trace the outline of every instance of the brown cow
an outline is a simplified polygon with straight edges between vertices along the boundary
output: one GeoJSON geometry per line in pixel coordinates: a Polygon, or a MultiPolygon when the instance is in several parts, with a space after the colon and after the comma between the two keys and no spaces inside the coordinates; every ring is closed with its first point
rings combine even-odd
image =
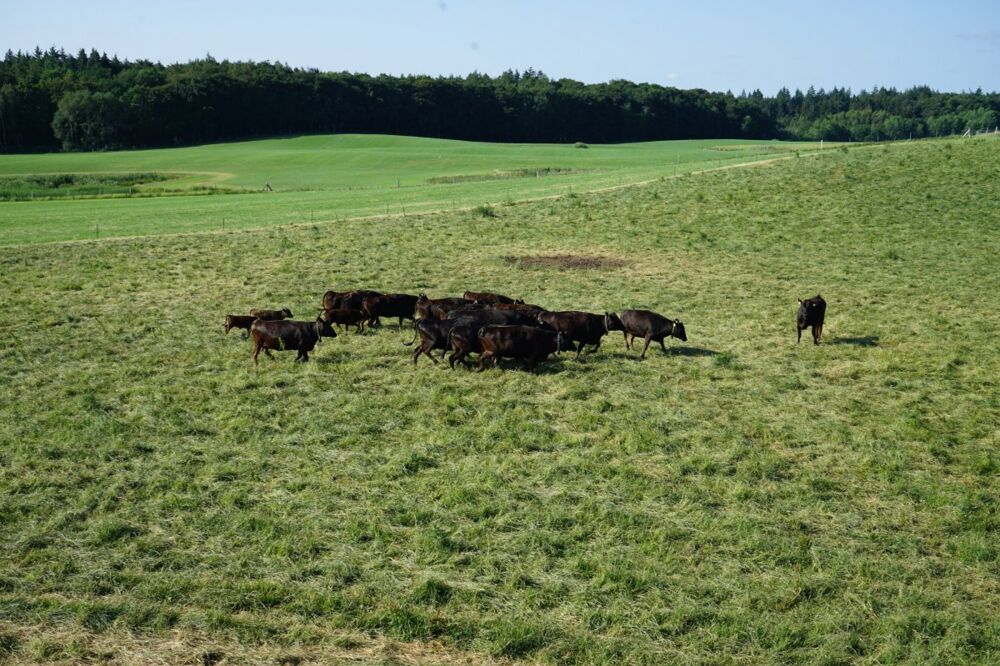
{"type": "Polygon", "coordinates": [[[264,309],[256,309],[256,308],[249,311],[250,316],[264,320],[272,321],[292,318],[293,314],[287,307],[280,310],[264,309]]]}
{"type": "Polygon", "coordinates": [[[623,330],[627,350],[633,348],[634,338],[639,337],[645,339],[645,345],[640,358],[644,358],[649,345],[653,340],[657,341],[665,353],[664,338],[672,336],[684,341],[688,341],[683,323],[679,320],[670,320],[660,314],[647,310],[626,310],[621,313],[620,319],[615,317],[614,313],[607,313],[607,316],[617,318],[622,327],[616,330],[623,330]]]}
{"type": "Polygon", "coordinates": [[[365,323],[368,319],[368,315],[364,311],[353,309],[342,308],[334,309],[322,310],[320,315],[323,320],[331,324],[335,324],[342,327],[352,325],[356,325],[356,333],[363,332],[365,323]]]}
{"type": "Polygon", "coordinates": [[[531,326],[487,326],[477,331],[482,351],[479,363],[479,372],[485,370],[487,362],[496,365],[503,357],[520,359],[527,370],[533,371],[538,362],[546,360],[551,354],[564,350],[569,351],[574,349],[573,343],[565,338],[561,332],[551,331],[531,326]]]}
{"type": "Polygon", "coordinates": [[[308,361],[308,352],[312,351],[322,337],[336,337],[336,333],[329,324],[318,317],[315,322],[284,320],[256,320],[250,330],[254,345],[252,357],[256,366],[258,362],[258,355],[262,349],[272,359],[271,350],[296,350],[298,354],[295,360],[308,361]]]}
{"type": "Polygon", "coordinates": [[[799,307],[796,320],[797,334],[797,343],[801,342],[801,331],[806,328],[811,328],[814,344],[818,345],[821,339],[825,317],[826,302],[818,293],[815,297],[803,300],[798,299],[799,307]]]}
{"type": "Polygon", "coordinates": [[[225,333],[226,335],[233,328],[245,329],[246,332],[243,337],[246,338],[249,333],[252,324],[257,318],[256,316],[248,315],[226,315],[224,327],[225,333]]]}
{"type": "Polygon", "coordinates": [[[538,321],[549,325],[555,330],[561,332],[567,339],[579,344],[575,358],[579,357],[585,345],[594,345],[594,353],[599,349],[603,337],[611,330],[618,330],[608,327],[615,324],[605,316],[578,311],[563,311],[559,312],[544,312],[537,315],[538,321]]]}
{"type": "Polygon", "coordinates": [[[362,310],[366,312],[370,319],[377,322],[380,317],[397,317],[401,329],[403,318],[413,321],[418,297],[407,294],[379,294],[365,297],[362,302],[362,310]]]}
{"type": "Polygon", "coordinates": [[[488,304],[495,304],[499,303],[508,304],[513,304],[518,302],[523,303],[523,300],[519,301],[509,297],[500,294],[488,292],[477,292],[467,291],[462,295],[465,299],[479,303],[488,304]]]}
{"type": "Polygon", "coordinates": [[[444,319],[448,312],[459,307],[473,305],[475,302],[462,298],[452,297],[448,298],[432,299],[428,298],[425,294],[420,294],[415,305],[415,313],[419,318],[426,319],[444,319]]]}

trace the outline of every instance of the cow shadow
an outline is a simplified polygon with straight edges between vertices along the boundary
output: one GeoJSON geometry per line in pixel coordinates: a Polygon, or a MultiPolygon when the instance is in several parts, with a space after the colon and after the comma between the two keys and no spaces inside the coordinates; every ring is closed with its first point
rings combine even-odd
{"type": "MultiPolygon", "coordinates": [[[[718,352],[705,348],[689,346],[668,346],[665,352],[658,347],[651,346],[645,355],[647,359],[658,356],[675,357],[709,357],[716,356],[718,352]]],[[[616,354],[617,357],[637,361],[643,360],[641,357],[641,345],[639,350],[630,351],[624,350],[616,354]]]]}
{"type": "Polygon", "coordinates": [[[871,336],[848,337],[834,338],[827,344],[836,345],[850,345],[862,347],[875,347],[879,345],[880,336],[874,335],[869,335],[871,336]]]}
{"type": "Polygon", "coordinates": [[[716,351],[705,348],[690,346],[677,346],[673,347],[668,347],[665,355],[670,356],[699,357],[710,357],[719,354],[716,351]]]}

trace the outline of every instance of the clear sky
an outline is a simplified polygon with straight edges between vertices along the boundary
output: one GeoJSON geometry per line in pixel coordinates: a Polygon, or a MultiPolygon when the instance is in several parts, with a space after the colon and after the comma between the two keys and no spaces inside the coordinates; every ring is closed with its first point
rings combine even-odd
{"type": "Polygon", "coordinates": [[[69,51],[94,48],[129,59],[148,59],[169,64],[210,55],[220,60],[267,60],[323,70],[396,74],[464,75],[474,70],[495,76],[505,70],[535,68],[554,78],[566,77],[590,83],[620,79],[718,91],[760,90],[770,95],[779,89],[849,87],[856,92],[878,86],[904,88],[924,84],[941,91],[1000,91],[1000,0],[902,1],[693,1],[688,2],[556,0],[296,0],[288,1],[132,0],[48,1],[0,0],[0,50],[61,47],[69,51]]]}

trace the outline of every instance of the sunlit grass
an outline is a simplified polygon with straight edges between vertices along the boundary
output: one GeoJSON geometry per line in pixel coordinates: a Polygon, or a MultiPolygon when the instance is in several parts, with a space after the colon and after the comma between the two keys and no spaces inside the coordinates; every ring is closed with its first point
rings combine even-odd
{"type": "Polygon", "coordinates": [[[472,211],[235,232],[0,248],[0,303],[6,348],[0,361],[0,650],[22,660],[80,660],[125,653],[145,637],[270,655],[363,652],[367,631],[410,644],[440,645],[439,662],[455,654],[555,662],[991,663],[1000,653],[998,498],[1000,404],[999,143],[972,141],[895,145],[668,180],[632,189],[472,211]],[[533,375],[514,369],[473,373],[411,362],[396,327],[325,341],[304,366],[285,353],[254,368],[246,341],[222,334],[222,316],[260,305],[311,313],[325,290],[353,287],[443,295],[493,288],[556,309],[650,308],[684,320],[690,341],[651,349],[643,362],[613,334],[596,354],[553,360],[533,375]],[[819,293],[829,302],[823,345],[794,344],[796,299],[819,293]]]}

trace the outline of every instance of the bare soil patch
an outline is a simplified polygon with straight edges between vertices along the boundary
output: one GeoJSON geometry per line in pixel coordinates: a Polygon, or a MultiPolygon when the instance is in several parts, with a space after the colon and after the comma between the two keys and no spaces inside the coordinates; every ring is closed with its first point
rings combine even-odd
{"type": "Polygon", "coordinates": [[[508,255],[502,258],[507,264],[514,265],[524,269],[547,268],[574,269],[583,270],[589,269],[622,268],[629,263],[620,259],[597,255],[555,254],[553,255],[519,256],[508,255]]]}

